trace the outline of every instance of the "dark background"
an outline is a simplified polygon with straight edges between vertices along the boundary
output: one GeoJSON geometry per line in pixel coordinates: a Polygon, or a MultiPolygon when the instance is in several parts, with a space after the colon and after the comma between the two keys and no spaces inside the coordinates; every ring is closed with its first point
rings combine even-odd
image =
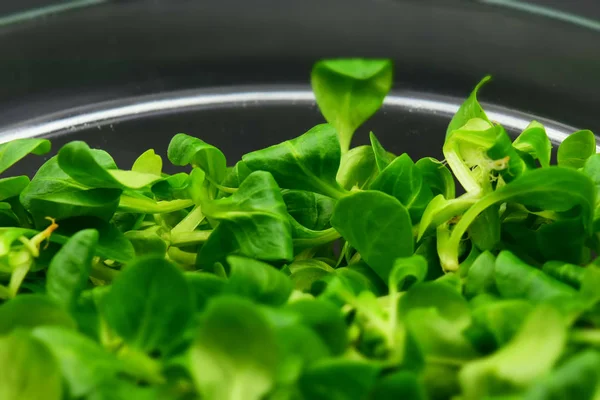
{"type": "MultiPolygon", "coordinates": [[[[37,116],[81,105],[128,96],[189,88],[265,83],[307,83],[311,64],[321,57],[358,56],[394,58],[396,64],[395,87],[464,97],[484,74],[493,74],[494,80],[482,94],[484,100],[559,120],[575,126],[600,130],[597,112],[600,107],[600,32],[570,23],[505,7],[467,0],[256,0],[251,1],[131,0],[109,2],[0,25],[0,127],[37,116]]],[[[559,8],[589,19],[600,18],[600,2],[592,1],[539,1],[528,2],[559,8]]],[[[66,2],[2,0],[0,14],[6,15],[46,4],[61,4],[66,2]]]]}

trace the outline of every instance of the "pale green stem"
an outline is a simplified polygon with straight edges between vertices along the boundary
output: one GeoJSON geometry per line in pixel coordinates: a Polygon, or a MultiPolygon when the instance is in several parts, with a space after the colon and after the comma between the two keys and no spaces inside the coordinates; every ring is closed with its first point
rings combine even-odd
{"type": "Polygon", "coordinates": [[[600,329],[580,329],[576,330],[573,330],[570,335],[570,340],[574,342],[596,346],[600,346],[600,329]]]}
{"type": "Polygon", "coordinates": [[[16,296],[23,281],[30,269],[31,263],[33,261],[29,260],[31,261],[18,265],[12,272],[8,288],[10,293],[11,297],[15,297],[16,296]]]}
{"type": "Polygon", "coordinates": [[[315,238],[302,238],[292,239],[295,246],[309,247],[313,247],[323,245],[331,242],[341,237],[341,236],[334,228],[330,228],[323,231],[323,234],[315,238]]]}
{"type": "Polygon", "coordinates": [[[127,372],[140,379],[146,381],[151,384],[161,384],[165,382],[165,379],[162,375],[162,368],[161,364],[144,353],[126,346],[123,346],[117,353],[118,358],[126,365],[127,372]]]}
{"type": "Polygon", "coordinates": [[[177,234],[190,231],[194,231],[198,226],[204,219],[205,217],[200,206],[197,206],[185,217],[171,230],[171,234],[177,234]]]}
{"type": "Polygon", "coordinates": [[[362,258],[360,254],[361,253],[356,252],[351,258],[348,263],[348,265],[350,265],[358,263],[362,258]]]}
{"type": "MultiPolygon", "coordinates": [[[[197,255],[193,253],[183,251],[176,247],[170,247],[168,251],[167,256],[170,260],[174,261],[184,266],[195,266],[197,257],[197,255]]],[[[196,268],[191,268],[194,269],[196,268]]]]}
{"type": "MultiPolygon", "coordinates": [[[[460,241],[470,225],[476,218],[479,214],[492,205],[504,200],[504,197],[498,196],[495,193],[485,196],[468,209],[454,228],[447,243],[445,245],[446,251],[444,257],[440,252],[440,260],[443,268],[448,271],[456,271],[459,265],[458,260],[458,252],[460,241]]],[[[439,244],[437,249],[440,249],[439,244]]]]}
{"type": "Polygon", "coordinates": [[[180,232],[182,233],[171,234],[170,241],[171,246],[182,247],[200,244],[206,242],[213,230],[202,230],[203,231],[180,232]]]}
{"type": "Polygon", "coordinates": [[[478,193],[480,189],[480,186],[474,177],[470,169],[463,161],[456,150],[452,147],[444,146],[443,151],[444,156],[453,173],[465,190],[469,193],[478,193]]]}
{"type": "Polygon", "coordinates": [[[151,199],[140,198],[124,195],[122,195],[119,204],[119,211],[137,213],[147,213],[156,214],[173,212],[187,208],[194,205],[193,201],[189,199],[179,199],[168,201],[160,201],[156,202],[151,199]]]}
{"type": "Polygon", "coordinates": [[[90,276],[96,279],[106,282],[111,282],[117,277],[120,272],[118,270],[108,267],[101,262],[92,263],[92,267],[90,272],[90,276]]]}

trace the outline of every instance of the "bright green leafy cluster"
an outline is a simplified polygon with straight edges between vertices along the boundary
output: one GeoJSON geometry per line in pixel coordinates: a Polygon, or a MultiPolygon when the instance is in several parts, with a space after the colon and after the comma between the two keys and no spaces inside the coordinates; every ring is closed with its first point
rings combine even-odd
{"type": "MultiPolygon", "coordinates": [[[[316,100],[328,124],[318,125],[297,138],[247,154],[232,167],[218,148],[187,134],[174,135],[167,152],[168,161],[189,171],[172,175],[162,173],[162,158],[149,149],[127,170],[119,169],[109,154],[76,141],[63,146],[33,177],[19,176],[0,179],[0,400],[56,400],[201,399],[205,400],[518,399],[600,399],[600,269],[594,258],[600,251],[600,157],[591,131],[576,131],[558,147],[557,165],[551,165],[551,144],[542,125],[534,121],[513,141],[501,126],[489,120],[476,98],[481,82],[450,121],[443,150],[446,161],[390,154],[372,133],[370,146],[350,147],[353,134],[380,107],[392,84],[392,64],[386,60],[331,60],[319,62],[311,72],[316,100]],[[455,177],[466,193],[456,198],[455,177]]],[[[28,154],[45,154],[51,147],[45,139],[24,139],[0,145],[0,174],[28,154]]]]}

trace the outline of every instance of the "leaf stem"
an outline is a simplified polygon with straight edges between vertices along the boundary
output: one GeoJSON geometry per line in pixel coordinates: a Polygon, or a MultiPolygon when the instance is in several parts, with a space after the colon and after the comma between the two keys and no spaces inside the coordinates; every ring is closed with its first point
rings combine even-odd
{"type": "Polygon", "coordinates": [[[183,266],[191,266],[194,268],[184,268],[189,269],[195,270],[195,266],[196,262],[197,254],[192,253],[183,251],[176,247],[170,247],[166,256],[171,260],[183,266]]]}
{"type": "Polygon", "coordinates": [[[144,353],[126,346],[122,346],[117,353],[117,356],[123,361],[127,368],[127,372],[138,378],[146,381],[151,384],[161,384],[165,382],[165,378],[162,376],[161,369],[161,364],[144,353]]]}
{"type": "Polygon", "coordinates": [[[182,247],[200,244],[206,242],[213,230],[194,230],[196,231],[175,233],[171,235],[170,242],[171,246],[182,247]]]}
{"type": "Polygon", "coordinates": [[[90,272],[90,276],[96,279],[106,282],[112,282],[116,278],[119,273],[119,271],[108,267],[99,261],[92,264],[92,267],[90,272]]]}
{"type": "Polygon", "coordinates": [[[570,335],[570,340],[574,342],[596,346],[600,346],[600,329],[578,329],[572,331],[570,335]]]}
{"type": "Polygon", "coordinates": [[[18,265],[13,266],[13,270],[10,279],[8,289],[11,298],[16,296],[22,283],[30,269],[33,262],[32,257],[27,250],[22,250],[13,256],[18,257],[13,261],[18,265]]]}
{"type": "Polygon", "coordinates": [[[480,187],[478,183],[475,179],[471,171],[458,155],[458,153],[454,147],[444,146],[443,151],[444,156],[453,173],[465,190],[469,193],[477,193],[480,191],[480,187]]]}
{"type": "Polygon", "coordinates": [[[459,266],[458,258],[458,254],[460,242],[463,236],[472,222],[476,219],[479,214],[492,205],[505,199],[504,194],[498,195],[496,191],[479,200],[468,209],[454,228],[448,240],[443,246],[443,251],[438,243],[438,248],[440,255],[440,261],[443,268],[447,271],[457,271],[459,266]]]}
{"type": "Polygon", "coordinates": [[[171,230],[171,234],[177,234],[190,231],[194,231],[198,226],[204,219],[205,217],[200,206],[198,205],[191,211],[171,230]]]}
{"type": "Polygon", "coordinates": [[[321,232],[323,232],[320,236],[311,238],[297,238],[293,239],[294,246],[303,247],[315,247],[323,245],[331,242],[341,237],[341,235],[333,228],[329,228],[321,232]]]}
{"type": "Polygon", "coordinates": [[[164,213],[168,213],[184,209],[194,205],[193,201],[189,199],[179,199],[168,201],[155,201],[149,198],[144,198],[122,195],[120,198],[119,207],[119,211],[124,212],[157,214],[164,213]]]}

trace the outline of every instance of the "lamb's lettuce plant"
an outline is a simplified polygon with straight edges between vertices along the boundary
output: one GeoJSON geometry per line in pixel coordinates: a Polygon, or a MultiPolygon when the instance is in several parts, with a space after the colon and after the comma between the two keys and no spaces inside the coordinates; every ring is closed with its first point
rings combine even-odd
{"type": "Polygon", "coordinates": [[[443,148],[444,160],[391,154],[372,131],[367,145],[350,147],[354,134],[381,106],[392,85],[393,65],[389,60],[342,59],[318,61],[310,79],[325,121],[300,136],[248,154],[230,165],[220,149],[190,134],[175,134],[164,157],[150,149],[141,153],[130,168],[119,168],[111,155],[77,140],[63,146],[31,177],[5,174],[17,161],[51,152],[47,139],[21,139],[0,145],[0,324],[0,400],[201,399],[205,400],[394,399],[569,399],[596,400],[600,398],[600,218],[600,161],[592,131],[577,131],[560,145],[554,164],[551,143],[542,124],[533,120],[522,132],[509,132],[488,117],[476,96],[489,77],[479,83],[449,123],[443,148]],[[184,169],[173,175],[163,173],[163,161],[184,169]]]}

